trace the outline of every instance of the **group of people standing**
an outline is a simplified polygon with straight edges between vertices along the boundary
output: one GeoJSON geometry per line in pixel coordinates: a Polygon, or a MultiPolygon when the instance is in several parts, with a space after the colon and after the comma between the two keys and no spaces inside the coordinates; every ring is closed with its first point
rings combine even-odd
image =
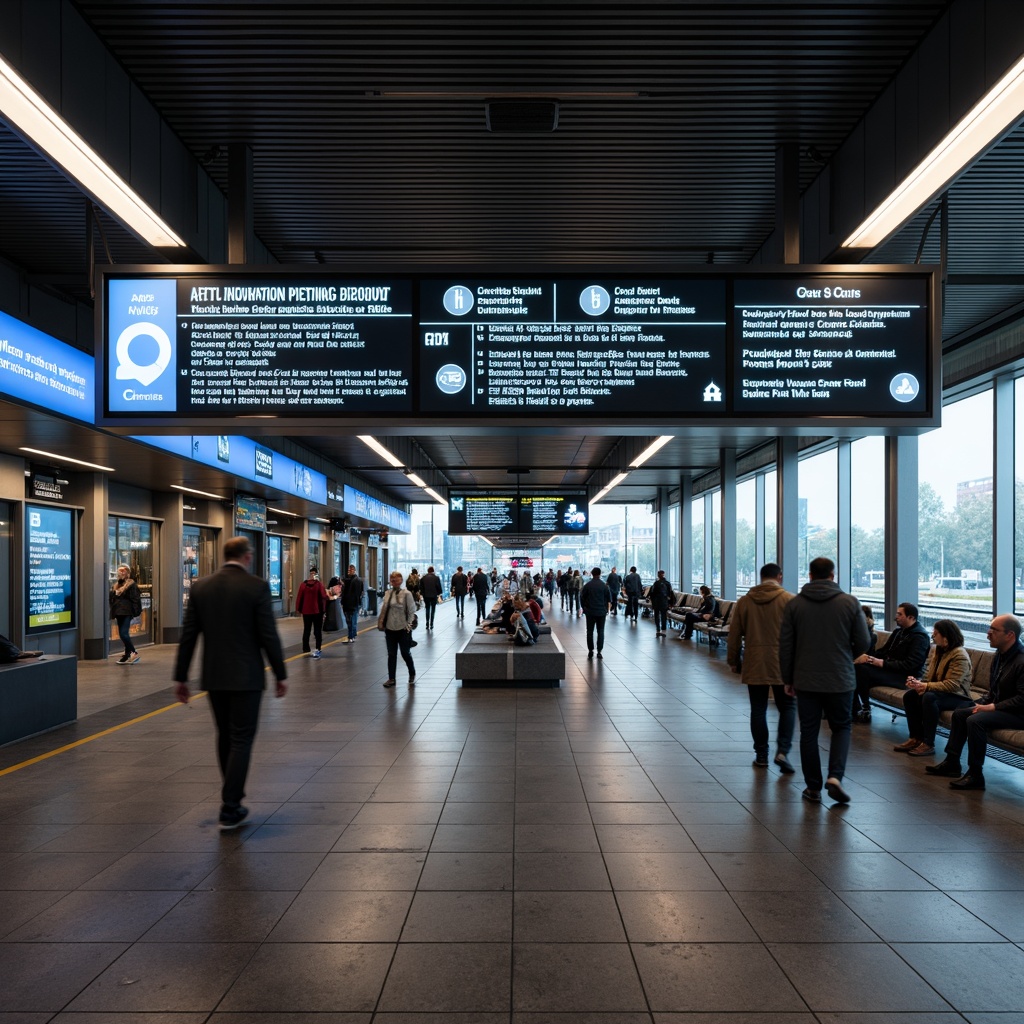
{"type": "Polygon", "coordinates": [[[363,581],[359,578],[354,565],[349,565],[346,578],[332,577],[326,589],[320,580],[316,566],[310,567],[308,576],[299,587],[296,594],[295,609],[303,618],[302,652],[315,659],[320,659],[325,625],[330,629],[346,628],[347,634],[342,638],[341,643],[355,643],[357,636],[358,618],[365,589],[363,581]],[[311,647],[311,633],[315,647],[311,647]]]}

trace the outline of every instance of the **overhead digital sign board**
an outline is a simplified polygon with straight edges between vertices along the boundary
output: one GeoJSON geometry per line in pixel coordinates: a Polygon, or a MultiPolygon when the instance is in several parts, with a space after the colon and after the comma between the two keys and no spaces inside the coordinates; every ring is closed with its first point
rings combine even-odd
{"type": "Polygon", "coordinates": [[[546,535],[581,535],[589,533],[589,509],[587,496],[583,491],[565,494],[540,493],[532,494],[456,493],[449,496],[449,535],[503,535],[507,536],[546,535]]]}
{"type": "Polygon", "coordinates": [[[98,421],[108,428],[165,421],[212,430],[237,417],[273,417],[286,426],[327,416],[358,419],[361,425],[408,425],[423,415],[444,423],[556,424],[666,426],[691,423],[787,427],[847,419],[860,425],[916,428],[937,425],[940,389],[939,314],[934,267],[699,267],[684,272],[601,269],[497,273],[463,268],[355,275],[316,267],[224,267],[112,267],[100,271],[98,326],[103,361],[98,421]]]}
{"type": "Polygon", "coordinates": [[[76,627],[75,606],[75,513],[69,509],[38,505],[25,504],[26,616],[25,635],[70,629],[76,627]]]}

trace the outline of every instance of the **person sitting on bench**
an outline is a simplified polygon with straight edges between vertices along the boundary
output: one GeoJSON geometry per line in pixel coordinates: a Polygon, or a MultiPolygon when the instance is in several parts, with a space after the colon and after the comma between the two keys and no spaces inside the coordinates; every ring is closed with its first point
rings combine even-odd
{"type": "Polygon", "coordinates": [[[0,664],[8,664],[23,660],[32,660],[43,656],[43,651],[23,651],[7,638],[0,633],[0,664]]]}

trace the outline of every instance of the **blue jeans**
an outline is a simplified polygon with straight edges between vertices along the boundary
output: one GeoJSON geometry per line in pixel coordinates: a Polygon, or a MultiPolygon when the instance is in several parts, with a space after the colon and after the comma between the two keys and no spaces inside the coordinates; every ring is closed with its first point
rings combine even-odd
{"type": "Polygon", "coordinates": [[[357,632],[359,609],[357,606],[352,608],[344,608],[342,609],[347,621],[347,633],[349,641],[355,639],[357,632]]]}
{"type": "Polygon", "coordinates": [[[756,752],[767,754],[769,750],[770,739],[767,721],[767,713],[769,690],[773,696],[779,715],[777,739],[777,752],[787,756],[791,748],[796,715],[796,700],[785,693],[785,688],[781,685],[747,685],[750,703],[750,728],[756,752]]]}
{"type": "Polygon", "coordinates": [[[852,704],[853,690],[841,693],[828,693],[797,690],[797,707],[800,723],[800,753],[802,770],[807,788],[813,791],[820,791],[823,786],[818,738],[823,714],[827,718],[832,735],[829,752],[828,776],[841,781],[844,776],[851,738],[852,704]]]}
{"type": "Polygon", "coordinates": [[[124,655],[130,655],[136,653],[136,649],[130,637],[130,627],[132,616],[118,616],[116,620],[118,628],[119,636],[124,646],[124,655]]]}

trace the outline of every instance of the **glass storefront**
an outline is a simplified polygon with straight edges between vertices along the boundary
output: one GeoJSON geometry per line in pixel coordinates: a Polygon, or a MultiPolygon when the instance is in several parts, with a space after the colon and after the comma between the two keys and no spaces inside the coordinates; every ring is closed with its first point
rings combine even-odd
{"type": "Polygon", "coordinates": [[[182,591],[182,611],[187,606],[192,582],[194,579],[211,574],[216,566],[217,531],[208,527],[184,525],[183,530],[182,555],[183,586],[182,591]]]}
{"type": "MultiPolygon", "coordinates": [[[[131,620],[130,635],[136,645],[153,643],[154,549],[154,531],[152,522],[134,518],[110,516],[108,520],[108,565],[109,569],[108,590],[113,587],[118,567],[123,564],[128,566],[140,592],[142,606],[141,615],[131,620]]],[[[112,642],[118,639],[117,622],[110,619],[108,637],[112,642]]]]}

